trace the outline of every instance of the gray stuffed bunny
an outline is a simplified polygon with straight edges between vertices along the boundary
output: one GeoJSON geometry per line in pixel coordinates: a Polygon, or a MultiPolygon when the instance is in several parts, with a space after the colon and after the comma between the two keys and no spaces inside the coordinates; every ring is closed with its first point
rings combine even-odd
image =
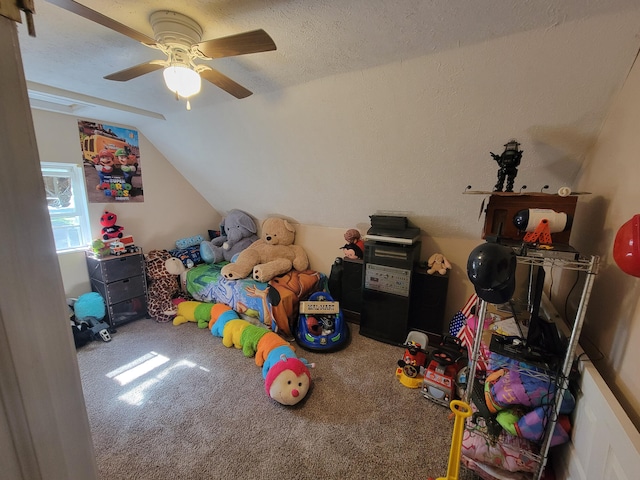
{"type": "Polygon", "coordinates": [[[202,260],[206,263],[218,263],[224,261],[231,261],[232,257],[246,248],[258,239],[256,225],[252,218],[246,213],[240,210],[235,209],[230,211],[224,219],[221,225],[221,236],[209,241],[203,241],[200,245],[200,252],[202,260]]]}

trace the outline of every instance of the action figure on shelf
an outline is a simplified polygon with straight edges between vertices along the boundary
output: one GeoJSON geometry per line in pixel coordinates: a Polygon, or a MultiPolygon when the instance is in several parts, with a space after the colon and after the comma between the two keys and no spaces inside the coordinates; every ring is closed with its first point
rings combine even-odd
{"type": "Polygon", "coordinates": [[[490,154],[500,167],[498,171],[498,180],[493,191],[498,192],[502,191],[505,180],[507,181],[505,192],[513,192],[514,180],[518,173],[517,168],[520,164],[523,151],[518,150],[519,144],[514,138],[504,145],[505,149],[502,155],[497,155],[492,152],[490,154]]]}

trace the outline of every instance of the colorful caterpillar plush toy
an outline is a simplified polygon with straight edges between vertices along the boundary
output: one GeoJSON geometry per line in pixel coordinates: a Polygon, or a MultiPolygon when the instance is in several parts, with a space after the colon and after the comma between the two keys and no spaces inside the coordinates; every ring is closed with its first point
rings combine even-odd
{"type": "Polygon", "coordinates": [[[237,313],[229,307],[223,304],[214,304],[211,308],[211,318],[209,322],[209,328],[214,336],[222,338],[223,346],[241,349],[246,357],[254,356],[256,365],[262,367],[262,373],[265,380],[265,390],[270,397],[281,404],[290,406],[299,403],[308,393],[311,383],[309,368],[315,366],[297,357],[291,344],[278,335],[261,326],[254,325],[245,320],[239,318],[237,313]]]}

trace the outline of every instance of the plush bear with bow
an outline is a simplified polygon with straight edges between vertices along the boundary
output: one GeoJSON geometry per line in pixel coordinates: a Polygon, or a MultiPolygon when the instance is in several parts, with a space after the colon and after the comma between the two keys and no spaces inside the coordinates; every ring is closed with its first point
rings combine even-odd
{"type": "Polygon", "coordinates": [[[179,291],[179,285],[177,277],[186,270],[184,264],[177,258],[171,256],[167,250],[152,250],[145,257],[145,263],[146,273],[149,280],[149,285],[147,293],[148,312],[149,316],[159,322],[167,322],[173,319],[176,313],[176,308],[172,301],[174,297],[179,291]]]}
{"type": "Polygon", "coordinates": [[[235,262],[224,266],[221,271],[224,277],[231,280],[245,278],[251,274],[255,281],[267,282],[276,276],[283,274],[293,269],[300,271],[306,270],[309,266],[308,256],[302,246],[294,245],[295,235],[295,229],[287,220],[276,217],[269,217],[263,222],[261,238],[240,253],[235,262]]]}
{"type": "Polygon", "coordinates": [[[221,236],[215,238],[210,241],[204,241],[200,243],[200,253],[202,260],[206,263],[218,263],[224,261],[230,261],[238,253],[242,251],[258,239],[256,225],[252,218],[246,213],[240,210],[235,209],[230,211],[221,224],[221,236]]]}

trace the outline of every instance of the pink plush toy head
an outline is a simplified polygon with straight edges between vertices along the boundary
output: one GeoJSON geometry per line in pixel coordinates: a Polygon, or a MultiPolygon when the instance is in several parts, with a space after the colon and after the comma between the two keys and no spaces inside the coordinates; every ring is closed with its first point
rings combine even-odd
{"type": "Polygon", "coordinates": [[[311,379],[309,371],[306,365],[298,358],[284,358],[272,366],[267,374],[265,381],[265,389],[267,393],[271,398],[284,405],[292,406],[300,402],[307,394],[311,384],[311,379]]]}

